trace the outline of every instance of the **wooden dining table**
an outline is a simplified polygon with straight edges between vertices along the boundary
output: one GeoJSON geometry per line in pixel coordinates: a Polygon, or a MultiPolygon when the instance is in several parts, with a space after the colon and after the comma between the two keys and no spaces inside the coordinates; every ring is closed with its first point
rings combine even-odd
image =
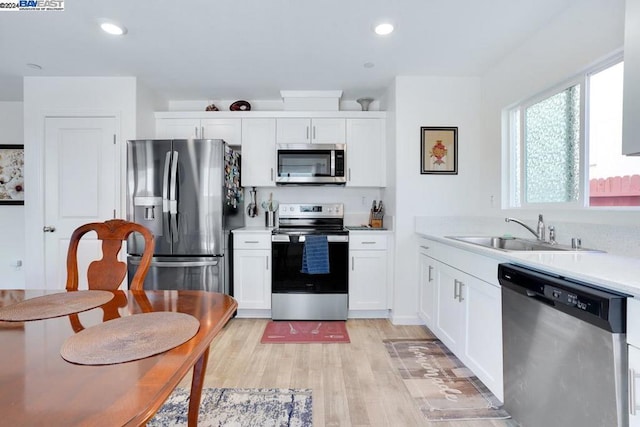
{"type": "MultiPolygon", "coordinates": [[[[237,303],[232,297],[223,294],[203,291],[120,291],[114,291],[114,298],[99,307],[75,314],[46,319],[21,322],[0,322],[0,425],[98,426],[132,426],[143,425],[150,420],[189,371],[193,369],[188,419],[188,426],[197,426],[198,412],[210,346],[214,338],[236,311],[237,303]],[[194,337],[176,347],[156,355],[128,362],[105,365],[81,365],[68,362],[61,357],[60,349],[68,338],[82,330],[109,320],[141,313],[161,311],[178,312],[193,315],[201,324],[194,337]]],[[[48,294],[66,291],[24,290],[0,290],[0,306],[48,294]]]]}

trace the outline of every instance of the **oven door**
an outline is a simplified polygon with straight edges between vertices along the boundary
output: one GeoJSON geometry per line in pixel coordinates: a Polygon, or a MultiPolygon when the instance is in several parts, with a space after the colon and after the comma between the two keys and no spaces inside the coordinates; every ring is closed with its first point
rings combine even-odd
{"type": "Polygon", "coordinates": [[[348,294],[348,235],[328,235],[329,257],[329,274],[312,274],[302,273],[302,258],[305,236],[287,235],[281,234],[272,235],[272,293],[340,294],[348,294]]]}

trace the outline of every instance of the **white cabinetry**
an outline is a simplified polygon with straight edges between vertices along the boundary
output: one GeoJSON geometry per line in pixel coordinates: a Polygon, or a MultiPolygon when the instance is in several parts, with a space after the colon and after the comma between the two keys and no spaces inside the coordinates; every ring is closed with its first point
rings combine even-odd
{"type": "Polygon", "coordinates": [[[230,145],[235,146],[241,145],[242,134],[241,133],[241,125],[242,119],[238,118],[215,118],[207,119],[185,118],[164,118],[156,120],[156,138],[178,138],[223,139],[230,145]]]}
{"type": "Polygon", "coordinates": [[[234,297],[238,303],[238,317],[270,317],[271,299],[271,231],[254,231],[248,232],[241,230],[233,230],[234,244],[233,258],[234,297]]]}
{"type": "Polygon", "coordinates": [[[629,427],[640,427],[640,301],[635,298],[627,298],[627,325],[628,377],[629,427]]]}
{"type": "Polygon", "coordinates": [[[275,141],[276,119],[272,118],[249,118],[247,119],[242,119],[242,159],[241,182],[242,186],[247,187],[251,186],[262,187],[275,186],[276,160],[275,141]]]}
{"type": "Polygon", "coordinates": [[[624,89],[623,112],[623,141],[622,148],[623,154],[627,154],[640,155],[640,122],[638,118],[640,115],[640,0],[626,0],[625,25],[624,60],[624,89]]]}
{"type": "Polygon", "coordinates": [[[501,293],[497,279],[497,268],[499,261],[445,245],[435,241],[423,240],[420,244],[419,254],[420,276],[420,316],[428,323],[431,318],[431,330],[498,398],[503,401],[501,293]],[[488,271],[494,271],[490,283],[475,276],[476,271],[484,280],[488,271]],[[430,295],[433,299],[433,307],[429,303],[430,295]],[[434,315],[428,315],[430,309],[434,315]]]}
{"type": "Polygon", "coordinates": [[[364,232],[350,233],[349,252],[350,258],[349,281],[349,311],[366,310],[387,310],[387,275],[388,271],[387,240],[387,234],[375,234],[380,232],[364,232]]]}
{"type": "Polygon", "coordinates": [[[347,186],[359,187],[382,187],[386,186],[385,145],[385,123],[383,119],[347,119],[346,126],[346,142],[347,186]]]}
{"type": "Polygon", "coordinates": [[[277,129],[276,143],[308,143],[331,144],[344,144],[346,140],[345,119],[341,118],[278,118],[276,127],[277,129]]]}
{"type": "Polygon", "coordinates": [[[433,331],[453,353],[458,354],[463,348],[464,339],[465,311],[465,306],[463,303],[466,299],[465,294],[465,274],[452,268],[445,264],[438,262],[435,269],[436,281],[435,289],[436,297],[435,322],[433,331]]]}
{"type": "Polygon", "coordinates": [[[429,329],[433,329],[434,325],[435,295],[435,263],[437,262],[430,257],[428,251],[429,247],[425,245],[421,245],[419,255],[419,310],[418,315],[425,323],[429,329]]]}

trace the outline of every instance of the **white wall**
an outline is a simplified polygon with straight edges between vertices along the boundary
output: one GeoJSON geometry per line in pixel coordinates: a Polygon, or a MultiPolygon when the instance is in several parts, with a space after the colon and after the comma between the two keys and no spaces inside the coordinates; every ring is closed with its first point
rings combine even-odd
{"type": "Polygon", "coordinates": [[[414,222],[416,216],[435,215],[452,215],[468,213],[470,209],[479,210],[483,205],[487,205],[492,189],[486,187],[484,179],[488,171],[481,160],[488,155],[483,151],[482,124],[480,119],[481,95],[480,79],[474,78],[434,77],[402,77],[397,77],[387,96],[394,97],[395,113],[395,194],[395,244],[396,252],[393,311],[393,322],[398,323],[417,323],[417,257],[415,241],[414,222]],[[458,126],[458,175],[420,175],[420,126],[458,126]]]}
{"type": "MultiPolygon", "coordinates": [[[[0,247],[0,289],[20,288],[24,287],[24,276],[22,268],[16,266],[17,261],[23,261],[25,252],[24,237],[24,205],[12,205],[10,206],[0,206],[0,236],[2,236],[0,247]]],[[[0,102],[0,144],[23,144],[23,102],[0,102]]]]}
{"type": "MultiPolygon", "coordinates": [[[[119,118],[120,126],[120,142],[136,138],[136,79],[132,77],[24,77],[24,129],[25,151],[25,186],[28,190],[25,194],[25,279],[28,287],[30,283],[44,283],[44,235],[42,231],[44,216],[43,201],[43,163],[44,117],[54,115],[64,116],[111,115],[119,118]]],[[[119,210],[123,213],[124,206],[119,210]]]]}
{"type": "MultiPolygon", "coordinates": [[[[624,0],[584,0],[576,3],[499,63],[478,80],[429,77],[398,77],[389,93],[395,92],[396,108],[396,177],[397,181],[396,256],[394,322],[410,323],[417,311],[417,261],[415,253],[414,218],[422,225],[431,220],[436,223],[450,217],[464,217],[472,229],[475,216],[478,224],[502,224],[504,216],[516,216],[534,222],[538,212],[501,210],[501,162],[502,136],[501,119],[502,109],[515,102],[560,83],[591,64],[613,53],[623,45],[624,14],[624,0]],[[459,126],[459,176],[419,176],[419,125],[459,126]]],[[[617,244],[625,250],[631,249],[640,255],[638,236],[640,220],[638,211],[573,210],[542,211],[548,223],[557,223],[559,237],[569,240],[573,233],[580,233],[584,244],[594,247],[614,248],[617,244]],[[617,236],[617,243],[610,236],[617,236]]]]}
{"type": "MultiPolygon", "coordinates": [[[[505,107],[559,84],[591,65],[619,51],[624,45],[624,0],[582,0],[567,10],[545,28],[497,64],[482,77],[483,105],[481,111],[486,127],[483,155],[478,158],[492,172],[488,183],[496,195],[500,194],[500,176],[494,172],[501,169],[500,158],[490,153],[499,153],[501,148],[501,113],[505,107]]],[[[590,240],[590,245],[596,247],[610,243],[610,236],[606,236],[609,230],[617,235],[625,236],[619,227],[627,227],[629,236],[638,235],[640,222],[640,213],[636,210],[591,209],[574,210],[550,209],[540,210],[548,223],[561,222],[564,228],[558,226],[558,232],[568,241],[571,236],[563,231],[575,227],[582,230],[583,243],[590,240]]],[[[495,211],[494,215],[522,217],[533,222],[538,212],[522,210],[495,211]]],[[[624,247],[634,247],[636,256],[640,256],[640,240],[632,243],[625,242],[624,247]]]]}
{"type": "MultiPolygon", "coordinates": [[[[262,201],[268,201],[270,193],[274,194],[272,198],[280,203],[343,203],[345,210],[345,225],[352,225],[367,224],[369,212],[373,200],[379,200],[383,197],[381,188],[353,188],[337,186],[282,186],[278,187],[257,187],[258,216],[253,218],[245,216],[245,226],[265,226],[265,220],[264,210],[261,206],[262,201]]],[[[245,208],[250,202],[250,193],[251,187],[244,187],[245,195],[245,208]]],[[[385,217],[385,227],[391,228],[389,213],[385,217]]]]}

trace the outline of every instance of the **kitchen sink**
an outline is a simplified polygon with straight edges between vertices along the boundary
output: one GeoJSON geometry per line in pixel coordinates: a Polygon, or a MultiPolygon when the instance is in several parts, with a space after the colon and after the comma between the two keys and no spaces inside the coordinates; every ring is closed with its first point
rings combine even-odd
{"type": "Polygon", "coordinates": [[[448,238],[485,247],[507,251],[561,251],[602,252],[590,249],[579,249],[568,246],[520,238],[512,237],[484,236],[444,236],[448,238]]]}

